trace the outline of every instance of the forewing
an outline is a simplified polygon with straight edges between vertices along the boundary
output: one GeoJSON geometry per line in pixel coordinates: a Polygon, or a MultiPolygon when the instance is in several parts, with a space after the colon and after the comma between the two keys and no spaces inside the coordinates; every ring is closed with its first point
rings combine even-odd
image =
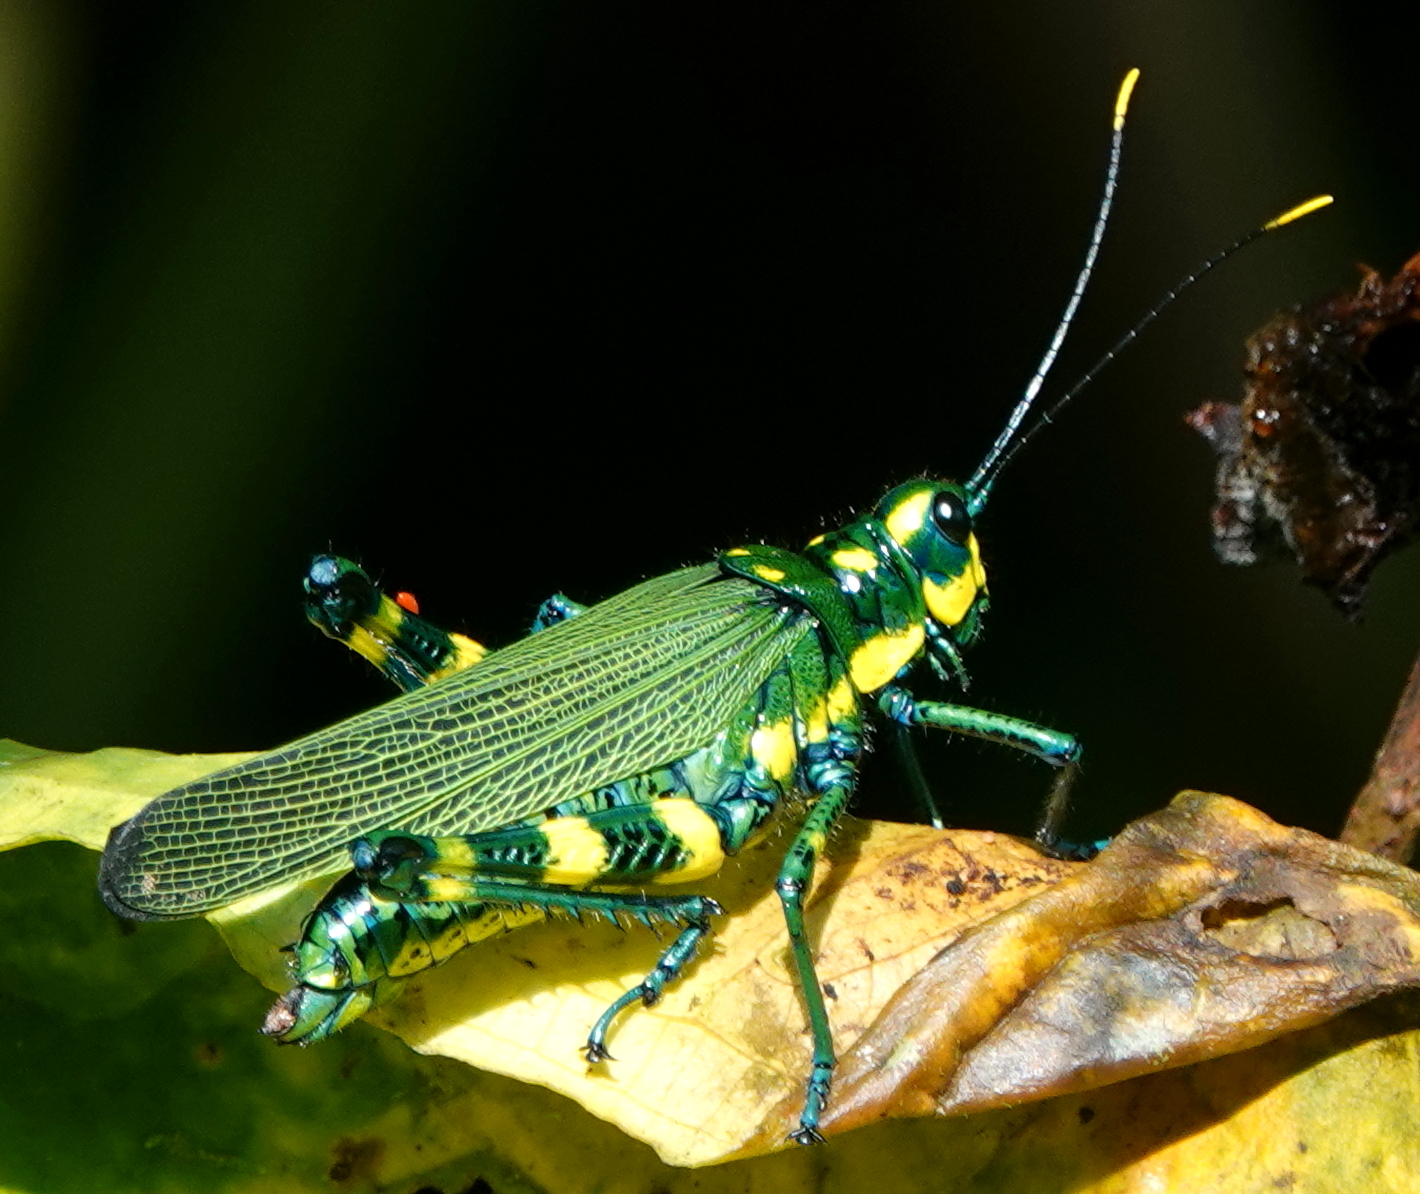
{"type": "Polygon", "coordinates": [[[116,912],[141,919],[197,916],[282,882],[342,870],[353,838],[380,827],[429,834],[470,833],[506,825],[580,794],[682,757],[711,741],[806,631],[807,622],[778,606],[764,588],[724,576],[712,565],[688,569],[646,582],[542,633],[524,639],[433,686],[419,689],[306,738],[161,796],[111,834],[101,867],[100,890],[116,912]]]}

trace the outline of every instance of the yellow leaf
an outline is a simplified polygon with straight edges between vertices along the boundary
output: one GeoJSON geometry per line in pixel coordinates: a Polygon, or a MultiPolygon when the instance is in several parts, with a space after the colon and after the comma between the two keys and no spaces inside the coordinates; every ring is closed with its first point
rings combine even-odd
{"type": "MultiPolygon", "coordinates": [[[[1420,1000],[1407,996],[1356,1008],[1364,1000],[1420,982],[1420,876],[1353,849],[1277,824],[1237,801],[1191,793],[1126,829],[1092,864],[1059,863],[1006,836],[849,821],[821,867],[808,916],[842,1061],[824,1124],[830,1135],[877,1123],[821,1151],[794,1150],[763,1162],[788,1188],[826,1164],[846,1183],[878,1182],[900,1191],[1072,1189],[1107,1194],[1163,1189],[1211,1192],[1280,1189],[1410,1190],[1420,1166],[1412,1125],[1420,1112],[1420,1033],[1420,1000]]],[[[483,944],[405,984],[404,996],[370,1017],[417,1048],[564,1092],[682,1166],[778,1150],[802,1100],[810,1046],[773,885],[785,838],[754,847],[703,888],[727,907],[714,944],[655,1008],[630,1010],[608,1040],[616,1061],[589,1069],[578,1050],[604,1006],[649,971],[664,943],[646,930],[557,922],[529,927],[483,944]]],[[[231,757],[171,759],[150,752],[108,751],[75,758],[10,746],[0,753],[0,844],[57,837],[100,843],[107,826],[165,788],[229,763],[231,757]]],[[[275,990],[288,985],[282,953],[324,882],[268,894],[213,916],[237,956],[275,990]]],[[[370,1189],[419,1164],[388,1115],[346,1147],[370,1189]]],[[[612,1150],[565,1166],[547,1129],[559,1113],[549,1103],[526,1158],[585,1188],[615,1186],[625,1162],[612,1150]]],[[[465,1097],[451,1089],[447,1106],[432,1098],[443,1157],[459,1156],[465,1097]]],[[[486,1149],[488,1118],[506,1096],[492,1093],[473,1118],[486,1125],[466,1145],[486,1149]]],[[[310,1052],[355,1048],[358,1032],[310,1052]]]]}

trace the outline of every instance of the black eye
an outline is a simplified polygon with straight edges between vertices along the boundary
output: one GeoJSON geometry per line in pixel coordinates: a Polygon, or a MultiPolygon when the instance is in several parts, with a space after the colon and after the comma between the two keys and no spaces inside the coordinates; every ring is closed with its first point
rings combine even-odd
{"type": "Polygon", "coordinates": [[[957,494],[950,491],[942,491],[935,496],[932,506],[932,515],[935,526],[943,536],[958,546],[964,546],[972,530],[971,518],[963,498],[957,494]]]}

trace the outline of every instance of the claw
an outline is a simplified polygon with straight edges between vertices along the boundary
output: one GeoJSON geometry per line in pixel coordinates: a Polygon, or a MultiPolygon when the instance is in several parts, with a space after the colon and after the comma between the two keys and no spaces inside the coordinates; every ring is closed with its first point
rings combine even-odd
{"type": "Polygon", "coordinates": [[[602,1043],[589,1040],[582,1048],[587,1062],[592,1065],[604,1062],[616,1060],[602,1043]]]}

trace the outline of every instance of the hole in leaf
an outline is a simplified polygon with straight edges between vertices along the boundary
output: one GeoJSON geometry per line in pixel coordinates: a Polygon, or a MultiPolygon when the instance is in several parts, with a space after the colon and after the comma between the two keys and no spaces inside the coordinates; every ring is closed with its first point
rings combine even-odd
{"type": "Polygon", "coordinates": [[[1255,957],[1288,960],[1314,959],[1329,955],[1337,950],[1337,941],[1330,927],[1300,911],[1290,899],[1284,897],[1265,903],[1242,900],[1229,900],[1202,911],[1201,920],[1204,935],[1229,949],[1255,957]]]}

